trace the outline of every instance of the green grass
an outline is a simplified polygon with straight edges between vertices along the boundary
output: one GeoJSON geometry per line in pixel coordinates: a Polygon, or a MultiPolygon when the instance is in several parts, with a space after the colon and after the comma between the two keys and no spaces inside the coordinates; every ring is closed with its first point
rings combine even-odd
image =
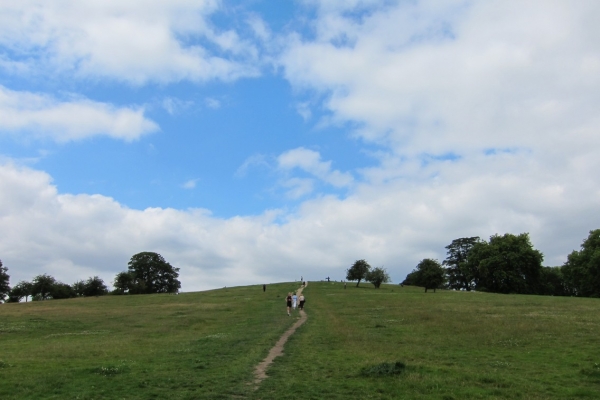
{"type": "Polygon", "coordinates": [[[342,283],[311,283],[305,290],[308,321],[290,338],[283,353],[268,370],[269,376],[255,392],[250,385],[253,367],[262,360],[281,334],[294,322],[285,313],[284,295],[298,286],[293,283],[270,285],[264,294],[260,285],[178,295],[122,296],[0,305],[0,399],[150,399],[154,398],[187,399],[219,398],[284,399],[600,399],[600,299],[586,299],[441,291],[425,293],[419,288],[384,285],[377,291],[369,284],[343,289],[342,283]]]}
{"type": "Polygon", "coordinates": [[[114,296],[0,305],[0,399],[209,399],[230,398],[249,392],[247,382],[251,381],[253,367],[265,357],[269,349],[292,322],[285,312],[284,294],[298,286],[290,283],[269,286],[266,294],[257,286],[175,295],[114,296]]]}

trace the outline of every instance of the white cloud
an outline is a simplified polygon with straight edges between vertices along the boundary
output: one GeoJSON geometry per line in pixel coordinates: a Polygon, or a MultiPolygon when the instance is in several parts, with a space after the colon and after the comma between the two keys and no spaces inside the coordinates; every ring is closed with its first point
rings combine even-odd
{"type": "MultiPolygon", "coordinates": [[[[135,0],[125,2],[117,0],[61,1],[24,0],[16,2],[3,2],[0,6],[0,47],[5,47],[19,59],[27,60],[29,72],[38,71],[71,73],[83,77],[104,77],[143,85],[148,81],[165,83],[182,80],[203,81],[214,79],[231,80],[244,76],[255,76],[258,72],[254,66],[257,54],[253,45],[244,40],[233,30],[219,30],[210,23],[210,16],[221,8],[221,2],[216,0],[193,1],[189,0],[162,0],[150,2],[135,0]]],[[[16,65],[0,63],[13,71],[23,68],[16,65]]]]}
{"type": "Polygon", "coordinates": [[[187,189],[194,189],[196,186],[199,180],[200,179],[191,179],[182,184],[182,188],[187,189]]]}
{"type": "Polygon", "coordinates": [[[218,109],[221,107],[221,103],[218,99],[210,98],[206,98],[205,101],[206,106],[209,108],[214,109],[218,109]]]}
{"type": "Polygon", "coordinates": [[[0,85],[0,132],[6,132],[19,133],[26,132],[38,137],[49,137],[56,141],[63,142],[77,140],[96,135],[104,135],[129,141],[137,139],[143,135],[159,130],[158,125],[144,116],[144,109],[140,107],[116,107],[110,104],[91,101],[87,99],[78,98],[69,100],[59,100],[47,95],[28,92],[12,91],[0,85]]]}
{"type": "MultiPolygon", "coordinates": [[[[105,196],[59,194],[46,173],[9,164],[0,167],[0,257],[9,270],[12,284],[45,272],[67,283],[96,274],[109,283],[116,273],[125,269],[130,256],[141,251],[157,251],[180,270],[184,291],[298,279],[301,274],[312,281],[328,277],[343,279],[345,270],[356,259],[365,258],[374,266],[384,265],[397,283],[424,257],[445,258],[444,247],[454,238],[477,235],[486,238],[495,233],[530,232],[534,246],[544,252],[547,265],[561,265],[566,259],[566,254],[577,248],[590,229],[600,226],[597,205],[600,201],[600,189],[590,173],[573,179],[572,171],[548,171],[525,155],[504,153],[491,156],[480,156],[475,167],[462,161],[451,162],[440,172],[440,163],[434,163],[419,177],[389,181],[381,184],[360,184],[354,193],[342,200],[328,196],[304,202],[296,212],[269,211],[254,217],[215,218],[205,210],[181,210],[154,208],[132,210],[105,196]],[[521,173],[518,177],[513,171],[498,172],[508,164],[521,173]],[[543,179],[549,173],[553,179],[543,179]]],[[[600,160],[588,160],[596,168],[600,167],[600,160]]]]}
{"type": "Polygon", "coordinates": [[[337,170],[331,170],[331,161],[321,161],[321,157],[318,152],[308,149],[300,147],[281,154],[277,159],[279,169],[288,171],[297,168],[309,173],[329,184],[336,187],[346,187],[352,184],[353,178],[351,174],[341,172],[337,170]]]}
{"type": "Polygon", "coordinates": [[[194,101],[187,101],[172,97],[165,97],[162,102],[162,107],[171,115],[175,115],[180,113],[188,109],[194,105],[194,101]]]}
{"type": "MultiPolygon", "coordinates": [[[[592,16],[600,13],[600,3],[592,1],[570,2],[514,2],[501,0],[468,2],[403,2],[383,8],[375,8],[357,18],[352,5],[333,6],[328,2],[310,2],[318,5],[318,18],[314,22],[316,38],[304,39],[298,33],[289,37],[287,51],[280,57],[287,78],[298,88],[308,88],[328,95],[324,105],[339,123],[351,122],[360,127],[354,132],[363,139],[389,146],[395,153],[404,155],[433,154],[455,151],[465,154],[491,147],[552,148],[573,142],[573,136],[596,143],[588,137],[589,125],[596,126],[598,119],[596,110],[600,99],[600,53],[597,44],[600,39],[600,28],[592,16]]],[[[358,2],[360,8],[371,7],[373,2],[358,2]]]]}

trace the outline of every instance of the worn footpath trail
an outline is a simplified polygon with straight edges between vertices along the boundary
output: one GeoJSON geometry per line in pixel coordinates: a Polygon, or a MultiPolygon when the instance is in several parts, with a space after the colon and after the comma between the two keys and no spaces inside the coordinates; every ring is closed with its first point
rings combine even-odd
{"type": "MultiPolygon", "coordinates": [[[[303,310],[299,310],[300,317],[280,338],[269,352],[265,359],[255,367],[254,372],[255,378],[253,382],[255,391],[259,387],[262,381],[267,378],[266,371],[276,357],[283,355],[283,348],[289,337],[308,319],[306,314],[303,310]]],[[[296,291],[298,298],[302,293],[303,287],[301,287],[296,291]]],[[[308,284],[307,281],[305,288],[308,284]]]]}

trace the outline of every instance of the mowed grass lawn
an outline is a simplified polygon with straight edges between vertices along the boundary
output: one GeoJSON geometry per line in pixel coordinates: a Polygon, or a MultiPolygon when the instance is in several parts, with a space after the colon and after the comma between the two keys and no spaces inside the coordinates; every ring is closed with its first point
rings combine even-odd
{"type": "Polygon", "coordinates": [[[297,287],[297,283],[270,285],[263,294],[260,285],[178,295],[116,296],[0,306],[0,398],[5,399],[121,399],[181,398],[316,399],[600,399],[600,300],[442,291],[424,293],[421,288],[384,285],[378,291],[366,282],[356,289],[352,283],[345,290],[342,283],[311,282],[305,290],[308,320],[287,342],[284,356],[277,359],[268,372],[269,376],[256,392],[251,389],[252,370],[295,319],[285,315],[284,295],[297,287]],[[401,375],[365,376],[362,369],[400,360],[407,365],[401,375]]]}

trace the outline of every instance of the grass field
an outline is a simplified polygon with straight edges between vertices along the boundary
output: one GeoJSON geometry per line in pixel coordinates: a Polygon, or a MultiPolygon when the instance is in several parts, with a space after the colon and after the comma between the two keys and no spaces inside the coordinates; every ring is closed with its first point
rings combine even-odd
{"type": "Polygon", "coordinates": [[[285,313],[284,295],[297,287],[296,283],[269,285],[265,294],[259,285],[178,295],[118,296],[0,305],[0,399],[227,399],[232,398],[273,399],[600,399],[600,300],[442,291],[424,293],[420,288],[384,285],[378,291],[366,283],[357,288],[336,283],[314,282],[305,289],[308,320],[289,340],[283,354],[268,370],[269,376],[255,392],[251,385],[253,367],[264,358],[279,336],[294,322],[285,313]],[[407,366],[398,374],[368,374],[384,364],[400,361],[407,366]]]}

